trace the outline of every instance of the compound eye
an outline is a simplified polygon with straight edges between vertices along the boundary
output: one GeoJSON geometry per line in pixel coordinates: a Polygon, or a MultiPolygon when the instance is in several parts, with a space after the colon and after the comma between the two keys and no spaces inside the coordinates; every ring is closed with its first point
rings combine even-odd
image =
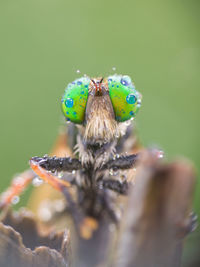
{"type": "Polygon", "coordinates": [[[62,102],[62,110],[67,120],[77,124],[82,124],[84,121],[85,112],[88,95],[88,87],[90,82],[90,78],[86,77],[82,77],[69,84],[68,85],[66,89],[61,102],[62,102]]]}
{"type": "Polygon", "coordinates": [[[140,106],[141,102],[140,95],[136,90],[133,83],[132,82],[130,77],[126,75],[125,76],[119,75],[108,76],[108,85],[110,97],[112,103],[116,118],[117,121],[122,122],[123,122],[132,118],[135,117],[136,114],[140,106]]]}

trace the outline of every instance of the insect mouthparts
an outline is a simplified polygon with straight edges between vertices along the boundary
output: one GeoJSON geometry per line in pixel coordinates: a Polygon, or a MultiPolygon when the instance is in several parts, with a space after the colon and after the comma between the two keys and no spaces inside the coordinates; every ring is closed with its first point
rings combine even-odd
{"type": "Polygon", "coordinates": [[[102,95],[102,89],[101,85],[104,78],[102,76],[101,80],[97,81],[96,81],[92,79],[91,80],[93,83],[95,87],[95,95],[98,96],[102,95]]]}

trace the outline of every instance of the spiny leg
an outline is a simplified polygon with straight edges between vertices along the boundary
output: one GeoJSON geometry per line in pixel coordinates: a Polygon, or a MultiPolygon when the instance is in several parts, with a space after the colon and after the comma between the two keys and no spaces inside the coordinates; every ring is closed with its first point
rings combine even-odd
{"type": "Polygon", "coordinates": [[[75,161],[75,165],[72,164],[73,159],[65,158],[41,158],[35,157],[30,160],[30,165],[31,167],[38,176],[49,184],[54,188],[62,193],[65,197],[68,203],[69,210],[73,218],[75,225],[78,230],[81,237],[85,239],[89,239],[92,235],[95,230],[97,229],[98,225],[97,221],[93,218],[88,216],[84,216],[79,210],[77,205],[74,201],[69,190],[68,190],[71,185],[69,182],[63,180],[56,177],[50,173],[42,167],[40,166],[45,166],[49,171],[52,167],[53,170],[57,170],[56,167],[57,166],[59,171],[61,171],[66,168],[67,164],[72,167],[70,168],[73,169],[77,169],[81,166],[75,161]]]}
{"type": "Polygon", "coordinates": [[[123,170],[133,168],[136,164],[139,158],[139,154],[131,154],[133,155],[121,156],[117,158],[113,159],[112,159],[105,163],[99,170],[105,170],[109,169],[118,170],[123,170]]]}
{"type": "Polygon", "coordinates": [[[82,168],[81,163],[78,159],[74,158],[66,157],[51,157],[45,156],[43,157],[35,157],[31,158],[31,162],[33,163],[34,162],[39,164],[37,165],[48,171],[54,172],[55,171],[61,172],[62,171],[69,171],[78,170],[82,168]]]}

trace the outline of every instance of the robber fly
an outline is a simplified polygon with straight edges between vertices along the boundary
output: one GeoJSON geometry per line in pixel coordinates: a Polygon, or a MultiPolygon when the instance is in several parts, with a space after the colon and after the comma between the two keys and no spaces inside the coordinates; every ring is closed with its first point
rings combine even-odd
{"type": "MultiPolygon", "coordinates": [[[[102,213],[106,214],[112,221],[117,222],[117,216],[112,204],[113,198],[109,197],[112,190],[117,195],[127,195],[130,183],[123,174],[123,171],[133,168],[138,159],[138,154],[124,154],[127,148],[127,141],[132,135],[133,128],[131,123],[139,109],[141,104],[141,96],[135,87],[130,77],[126,75],[119,75],[115,74],[106,78],[101,77],[97,78],[90,78],[85,76],[76,80],[68,85],[62,98],[62,110],[67,122],[71,122],[68,126],[68,136],[75,141],[71,144],[77,157],[31,157],[30,162],[31,168],[39,177],[64,194],[68,204],[70,212],[80,234],[83,238],[89,238],[94,230],[98,227],[98,219],[102,213]],[[70,181],[66,175],[61,178],[56,177],[55,172],[62,172],[67,173],[71,172],[70,181]],[[76,199],[72,196],[69,189],[73,186],[76,188],[76,199]],[[111,172],[119,172],[114,177],[111,172]]],[[[10,203],[12,198],[20,193],[25,188],[32,178],[32,173],[28,170],[21,181],[15,181],[9,189],[1,198],[1,207],[10,203]]]]}

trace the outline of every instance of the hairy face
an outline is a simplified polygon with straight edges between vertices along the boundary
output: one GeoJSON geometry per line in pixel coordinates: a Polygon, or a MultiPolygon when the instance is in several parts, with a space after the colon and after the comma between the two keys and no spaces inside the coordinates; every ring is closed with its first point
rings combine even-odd
{"type": "Polygon", "coordinates": [[[96,78],[91,80],[89,87],[89,92],[87,104],[86,109],[85,120],[85,124],[84,139],[91,143],[97,143],[95,142],[103,143],[111,141],[118,133],[119,136],[119,129],[117,121],[115,120],[115,116],[112,104],[110,99],[108,87],[107,79],[100,78],[96,78]]]}

